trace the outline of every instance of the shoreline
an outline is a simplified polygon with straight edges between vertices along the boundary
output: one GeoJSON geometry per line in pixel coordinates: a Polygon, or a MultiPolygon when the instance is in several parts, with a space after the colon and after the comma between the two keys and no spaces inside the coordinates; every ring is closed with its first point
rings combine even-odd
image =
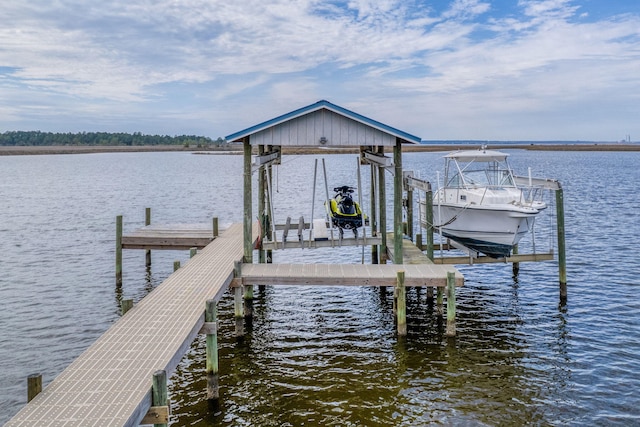
{"type": "MultiPolygon", "coordinates": [[[[152,146],[0,146],[0,156],[23,155],[83,154],[142,152],[190,152],[196,154],[220,155],[227,154],[243,154],[242,146],[238,145],[211,148],[174,146],[168,145],[154,145],[152,146]]],[[[538,151],[610,151],[621,152],[640,151],[640,144],[624,143],[617,143],[567,144],[555,144],[515,143],[513,144],[487,144],[487,149],[520,149],[538,151]]],[[[475,149],[479,147],[474,144],[421,144],[419,145],[403,145],[403,152],[436,152],[475,149]]],[[[358,148],[304,147],[283,147],[283,154],[359,153],[358,148]]]]}

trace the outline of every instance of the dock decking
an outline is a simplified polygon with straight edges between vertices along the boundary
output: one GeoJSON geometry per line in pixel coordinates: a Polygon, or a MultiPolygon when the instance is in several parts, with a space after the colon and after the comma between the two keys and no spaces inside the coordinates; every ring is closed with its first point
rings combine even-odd
{"type": "Polygon", "coordinates": [[[202,251],[150,293],[109,329],[38,395],[7,423],[5,427],[32,426],[76,426],[81,427],[138,426],[151,405],[151,389],[153,373],[158,370],[173,371],[203,325],[206,300],[213,298],[218,299],[233,279],[234,263],[241,260],[243,254],[242,225],[236,224],[227,229],[202,251]]]}
{"type": "Polygon", "coordinates": [[[179,224],[175,225],[149,225],[135,230],[127,234],[122,236],[122,249],[157,249],[187,250],[194,247],[201,249],[208,245],[214,239],[212,226],[201,224],[179,224]]]}
{"type": "MultiPolygon", "coordinates": [[[[463,277],[453,266],[428,264],[422,257],[417,264],[360,265],[355,264],[240,264],[243,257],[243,224],[234,224],[214,239],[183,267],[179,269],[123,316],[15,416],[7,423],[5,427],[46,426],[83,427],[87,426],[138,426],[152,406],[152,379],[155,372],[161,370],[172,373],[205,323],[204,314],[207,300],[218,300],[227,288],[250,284],[271,285],[281,284],[288,285],[396,286],[398,271],[405,271],[403,286],[423,286],[446,287],[448,273],[455,273],[455,286],[462,286],[463,277]]],[[[171,229],[164,227],[171,238],[180,240],[185,234],[185,227],[171,229]]],[[[403,245],[403,251],[411,249],[410,245],[403,245]]],[[[157,228],[152,234],[157,237],[157,228]]],[[[193,247],[192,241],[187,247],[193,247]]]]}
{"type": "Polygon", "coordinates": [[[428,264],[407,264],[403,265],[385,264],[370,265],[366,264],[242,264],[241,271],[241,281],[243,285],[255,284],[268,285],[307,285],[324,286],[328,285],[345,286],[395,286],[397,278],[397,273],[400,269],[405,272],[405,287],[447,287],[447,272],[454,272],[456,276],[456,286],[463,286],[463,276],[452,266],[428,264]]]}

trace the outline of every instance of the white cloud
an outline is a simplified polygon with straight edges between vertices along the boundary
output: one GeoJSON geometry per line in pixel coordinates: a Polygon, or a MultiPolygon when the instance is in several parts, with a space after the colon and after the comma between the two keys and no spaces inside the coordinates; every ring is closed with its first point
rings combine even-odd
{"type": "Polygon", "coordinates": [[[27,3],[7,2],[0,4],[4,27],[0,28],[0,89],[7,100],[0,100],[0,109],[11,112],[2,119],[7,123],[29,123],[25,118],[34,116],[32,107],[18,108],[23,99],[44,100],[68,118],[80,113],[89,124],[95,110],[95,121],[135,118],[135,123],[157,126],[156,117],[170,117],[176,122],[194,124],[185,117],[212,118],[207,127],[224,127],[217,135],[265,119],[265,112],[279,114],[322,98],[353,108],[360,106],[378,120],[425,135],[439,127],[438,137],[474,137],[460,126],[460,118],[484,124],[475,127],[483,139],[506,134],[492,116],[513,118],[546,111],[558,113],[558,104],[569,110],[588,104],[597,109],[598,100],[617,96],[620,104],[637,112],[637,71],[640,67],[640,15],[631,13],[595,20],[578,0],[521,0],[504,14],[496,2],[476,0],[456,0],[445,4],[412,0],[351,0],[347,1],[289,0],[227,2],[219,0],[159,0],[94,2],[33,0],[27,3]],[[108,112],[115,107],[127,114],[108,112]]]}

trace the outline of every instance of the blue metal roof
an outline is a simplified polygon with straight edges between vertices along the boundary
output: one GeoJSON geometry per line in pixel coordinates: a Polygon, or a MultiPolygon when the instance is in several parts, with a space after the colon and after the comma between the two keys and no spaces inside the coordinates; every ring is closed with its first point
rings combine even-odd
{"type": "Polygon", "coordinates": [[[410,134],[359,114],[324,100],[321,100],[313,104],[306,106],[264,122],[235,133],[228,135],[225,139],[230,142],[236,141],[248,136],[290,120],[321,109],[326,109],[377,129],[384,132],[400,138],[410,143],[415,143],[420,144],[421,138],[410,134]]]}

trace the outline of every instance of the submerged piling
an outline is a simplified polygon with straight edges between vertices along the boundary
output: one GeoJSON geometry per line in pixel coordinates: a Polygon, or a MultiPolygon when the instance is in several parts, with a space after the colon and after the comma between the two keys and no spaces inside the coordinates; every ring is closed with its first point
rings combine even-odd
{"type": "Polygon", "coordinates": [[[219,361],[218,354],[217,331],[217,310],[216,301],[212,299],[206,302],[205,319],[205,326],[207,327],[206,342],[206,363],[207,385],[207,400],[215,400],[219,399],[219,361]]]}
{"type": "Polygon", "coordinates": [[[446,336],[451,337],[456,336],[456,309],[455,286],[455,273],[451,272],[447,272],[447,317],[446,332],[446,336]]]}
{"type": "Polygon", "coordinates": [[[122,215],[116,216],[116,254],[115,259],[116,267],[115,265],[116,283],[117,287],[122,285],[122,246],[123,224],[123,219],[122,215]]]}
{"type": "Polygon", "coordinates": [[[566,303],[567,297],[567,291],[566,260],[565,232],[564,217],[564,213],[563,190],[558,181],[558,188],[556,192],[557,229],[558,256],[559,272],[560,298],[561,305],[562,304],[566,303]]]}
{"type": "MultiPolygon", "coordinates": [[[[145,211],[145,226],[150,226],[151,224],[151,208],[146,208],[145,211]]],[[[151,252],[150,248],[145,250],[145,255],[146,267],[150,267],[151,265],[151,252]]]]}
{"type": "Polygon", "coordinates": [[[397,312],[397,328],[399,336],[407,336],[406,308],[406,296],[405,277],[405,273],[402,269],[397,272],[397,285],[396,283],[397,302],[396,306],[397,312]]]}
{"type": "Polygon", "coordinates": [[[42,375],[38,373],[36,374],[32,374],[28,376],[27,383],[27,402],[29,402],[35,398],[42,390],[42,375]]]}

